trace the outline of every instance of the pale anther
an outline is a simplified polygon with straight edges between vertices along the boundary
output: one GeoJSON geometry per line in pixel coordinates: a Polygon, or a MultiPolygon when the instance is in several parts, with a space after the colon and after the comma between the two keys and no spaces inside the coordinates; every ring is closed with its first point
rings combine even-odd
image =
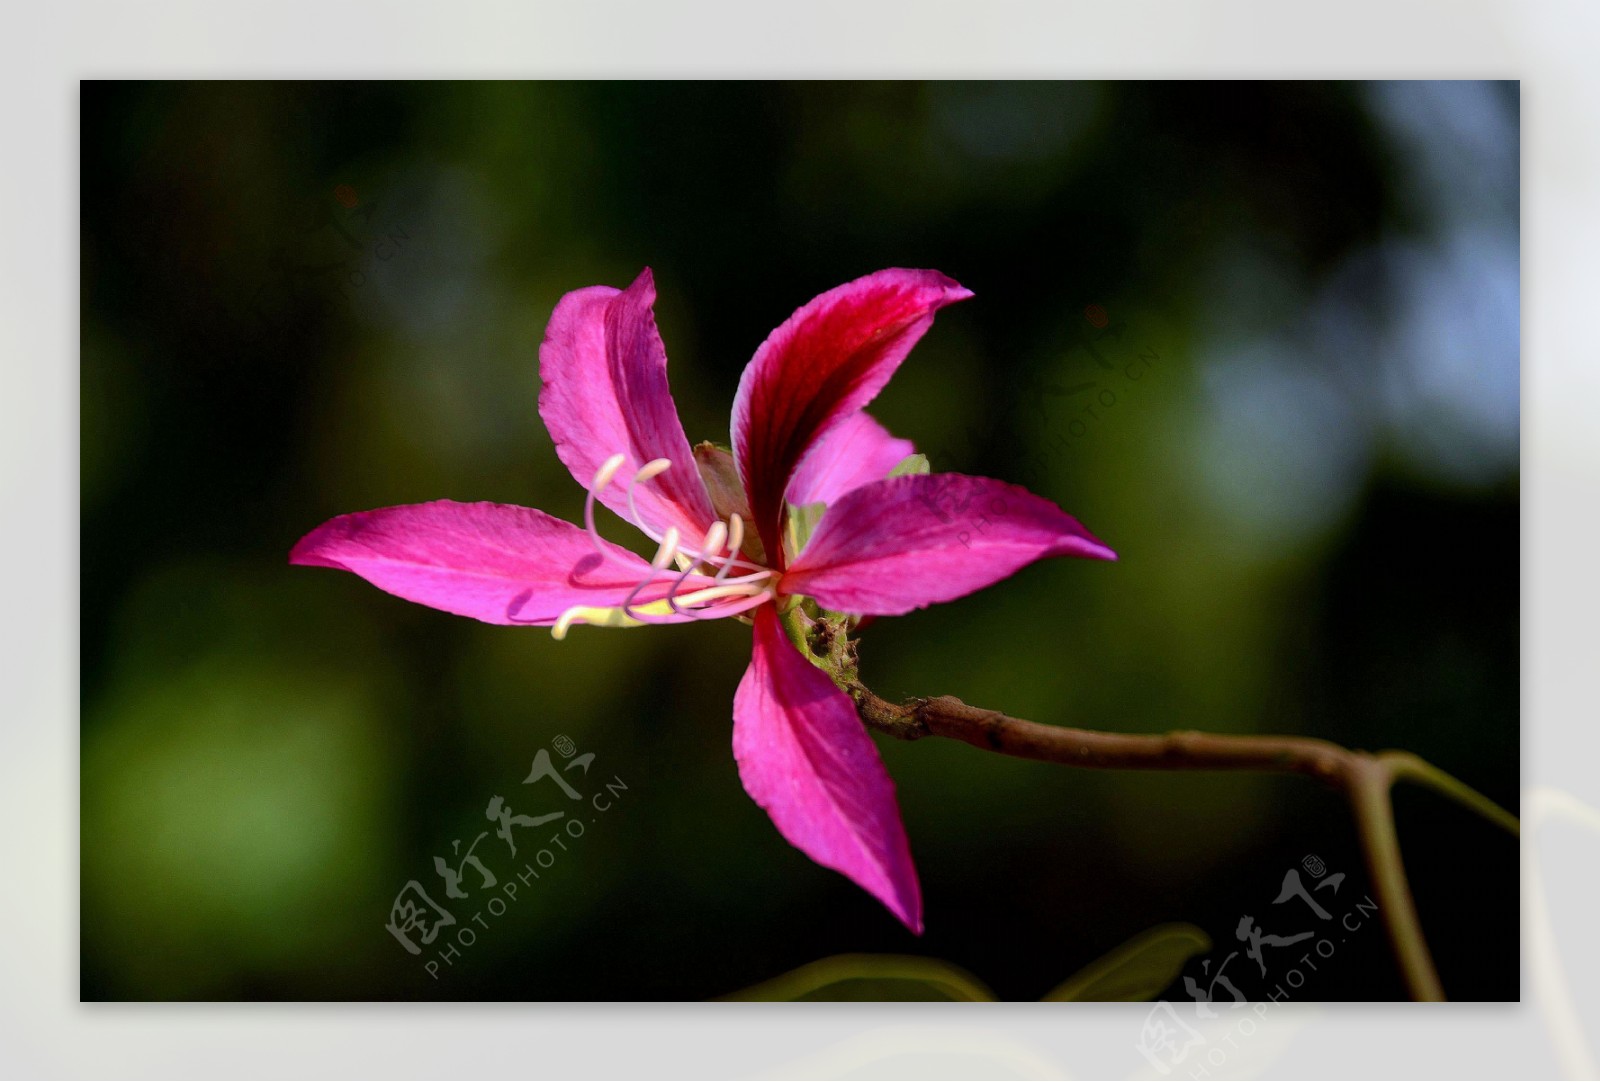
{"type": "Polygon", "coordinates": [[[618,452],[606,460],[596,473],[591,487],[592,491],[603,490],[611,481],[626,459],[626,455],[618,452]]]}

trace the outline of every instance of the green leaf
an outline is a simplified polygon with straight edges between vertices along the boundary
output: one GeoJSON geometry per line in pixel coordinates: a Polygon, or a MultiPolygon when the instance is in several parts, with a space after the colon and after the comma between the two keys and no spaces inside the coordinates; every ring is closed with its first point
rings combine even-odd
{"type": "Polygon", "coordinates": [[[887,476],[892,478],[900,476],[928,474],[931,469],[929,461],[925,454],[918,453],[909,456],[896,465],[887,476]]]}
{"type": "Polygon", "coordinates": [[[1137,1002],[1153,1000],[1177,979],[1190,958],[1211,950],[1212,942],[1204,931],[1190,923],[1162,924],[1140,934],[1089,965],[1044,996],[1046,1002],[1074,1001],[1137,1002]]]}
{"type": "Polygon", "coordinates": [[[811,1001],[844,1002],[881,1001],[994,1001],[994,993],[969,973],[951,964],[934,959],[911,956],[858,954],[827,957],[723,998],[732,1001],[778,1002],[811,1001]]]}
{"type": "MultiPolygon", "coordinates": [[[[874,1001],[994,1001],[995,994],[972,974],[941,960],[913,956],[852,954],[824,958],[723,998],[732,1001],[788,1002],[799,1001],[857,1002],[874,1001]]],[[[1206,932],[1192,924],[1173,923],[1158,926],[1142,933],[1091,964],[1043,997],[1046,1002],[1076,1001],[1133,1002],[1153,1000],[1179,977],[1188,960],[1210,950],[1213,944],[1206,932]]]]}

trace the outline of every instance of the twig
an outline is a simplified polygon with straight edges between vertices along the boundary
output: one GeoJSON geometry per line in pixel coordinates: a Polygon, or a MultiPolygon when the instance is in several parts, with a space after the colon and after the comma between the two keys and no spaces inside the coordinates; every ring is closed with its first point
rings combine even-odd
{"type": "Polygon", "coordinates": [[[1318,739],[1292,736],[1232,735],[1182,731],[1160,734],[1127,734],[1045,725],[974,707],[948,695],[894,704],[876,695],[855,677],[852,664],[837,676],[866,726],[905,741],[940,736],[1016,757],[1093,769],[1197,770],[1241,770],[1298,773],[1342,790],[1350,801],[1368,868],[1400,969],[1413,1000],[1439,1001],[1445,998],[1418,919],[1401,858],[1390,798],[1392,783],[1401,778],[1422,783],[1516,834],[1518,819],[1476,791],[1410,753],[1389,751],[1372,754],[1318,739]]]}

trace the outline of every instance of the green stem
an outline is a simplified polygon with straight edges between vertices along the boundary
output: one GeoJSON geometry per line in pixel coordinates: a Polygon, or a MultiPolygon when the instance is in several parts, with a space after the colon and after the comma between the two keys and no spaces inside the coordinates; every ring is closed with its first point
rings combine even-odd
{"type": "Polygon", "coordinates": [[[1413,1000],[1439,1002],[1446,999],[1423,934],[1403,865],[1390,796],[1394,776],[1386,761],[1361,753],[1352,753],[1347,772],[1348,793],[1370,875],[1395,956],[1413,1000]]]}
{"type": "Polygon", "coordinates": [[[1385,764],[1394,780],[1415,782],[1453,800],[1491,822],[1515,835],[1520,835],[1520,826],[1518,818],[1466,784],[1410,752],[1389,750],[1378,753],[1376,758],[1385,764]]]}

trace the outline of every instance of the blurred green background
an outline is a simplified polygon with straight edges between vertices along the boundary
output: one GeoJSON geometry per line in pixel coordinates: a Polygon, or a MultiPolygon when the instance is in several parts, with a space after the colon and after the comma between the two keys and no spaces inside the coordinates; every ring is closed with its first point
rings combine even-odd
{"type": "MultiPolygon", "coordinates": [[[[1008,999],[1037,999],[1091,960],[1162,921],[1193,922],[1229,951],[1240,914],[1272,926],[1282,872],[1312,852],[1367,891],[1348,814],[1338,796],[1298,777],[1096,774],[1006,759],[953,743],[884,744],[926,891],[927,935],[914,939],[865,894],[788,847],[740,788],[730,750],[730,699],[748,658],[748,629],[733,622],[626,632],[494,628],[400,602],[351,576],[287,566],[292,542],[335,513],[445,497],[529,504],[574,519],[583,503],[536,415],[536,344],[561,293],[655,269],[675,395],[690,438],[724,441],[738,372],[769,330],[815,293],[885,265],[938,267],[977,293],[941,316],[873,410],[942,468],[1015,480],[1059,502],[1121,553],[1117,565],[1057,560],[968,599],[866,629],[863,676],[886,697],[947,693],[1040,721],[1114,729],[1306,732],[1360,747],[1408,747],[1514,809],[1518,785],[1519,98],[1517,84],[85,83],[82,88],[82,992],[86,999],[697,999],[728,994],[830,954],[892,952],[953,962],[1008,999]],[[476,942],[433,977],[384,927],[409,879],[448,906],[432,860],[485,831],[489,797],[538,813],[528,765],[559,734],[596,756],[585,790],[617,777],[629,787],[501,916],[473,926],[476,942]]],[[[1453,998],[1517,998],[1516,844],[1433,797],[1400,791],[1397,813],[1421,915],[1453,998]]],[[[1404,996],[1380,932],[1355,934],[1298,998],[1386,999],[1404,996]]],[[[476,850],[503,881],[520,869],[491,834],[476,850]]]]}

